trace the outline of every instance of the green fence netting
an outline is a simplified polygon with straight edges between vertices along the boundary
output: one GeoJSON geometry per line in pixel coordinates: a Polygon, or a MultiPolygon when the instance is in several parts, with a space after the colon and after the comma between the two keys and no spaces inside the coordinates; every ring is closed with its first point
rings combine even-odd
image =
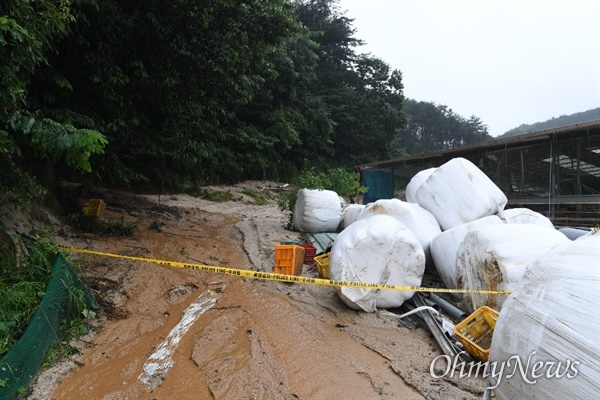
{"type": "Polygon", "coordinates": [[[98,306],[93,296],[87,288],[79,279],[68,262],[59,254],[54,266],[47,284],[46,291],[39,308],[35,312],[21,338],[15,343],[0,361],[0,400],[12,399],[20,392],[25,390],[39,370],[48,350],[55,344],[61,340],[61,325],[64,321],[76,318],[84,310],[78,309],[82,301],[75,301],[74,293],[83,293],[88,308],[97,308],[98,306]]]}

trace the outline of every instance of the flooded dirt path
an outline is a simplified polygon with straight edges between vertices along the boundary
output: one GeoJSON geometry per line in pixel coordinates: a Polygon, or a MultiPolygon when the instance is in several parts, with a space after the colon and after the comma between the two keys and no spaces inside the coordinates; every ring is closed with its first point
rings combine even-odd
{"type": "MultiPolygon", "coordinates": [[[[44,398],[41,382],[32,394],[32,398],[73,399],[335,399],[480,399],[485,383],[480,379],[432,379],[429,370],[430,363],[440,352],[428,332],[421,329],[409,330],[390,317],[351,310],[339,300],[333,288],[256,280],[119,259],[79,254],[71,257],[85,266],[85,277],[103,306],[101,325],[65,376],[55,378],[54,387],[49,384],[44,398]],[[181,320],[185,308],[207,290],[217,299],[213,307],[204,311],[182,336],[172,354],[172,365],[153,388],[139,380],[144,364],[181,320]]],[[[278,241],[298,240],[298,234],[284,228],[287,218],[278,208],[272,196],[268,205],[259,205],[241,195],[238,200],[226,203],[212,203],[183,194],[161,199],[128,195],[117,205],[130,204],[125,208],[109,205],[103,218],[135,223],[139,229],[132,238],[115,238],[76,233],[59,238],[60,243],[126,255],[246,269],[272,271],[274,247],[278,241]]],[[[303,275],[317,277],[315,268],[304,265],[303,275]]],[[[227,189],[242,191],[243,185],[227,189]]],[[[255,189],[259,183],[246,183],[255,189]]]]}

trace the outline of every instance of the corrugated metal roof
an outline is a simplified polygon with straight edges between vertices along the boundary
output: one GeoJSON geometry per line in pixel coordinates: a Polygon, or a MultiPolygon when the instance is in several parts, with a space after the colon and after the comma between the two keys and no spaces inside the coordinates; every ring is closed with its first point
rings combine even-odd
{"type": "Polygon", "coordinates": [[[330,232],[325,233],[312,233],[307,235],[306,240],[314,246],[315,246],[317,255],[325,252],[333,243],[337,237],[338,233],[330,232]]]}
{"type": "Polygon", "coordinates": [[[392,167],[395,165],[406,162],[443,157],[454,154],[459,157],[461,153],[469,153],[475,151],[487,151],[499,148],[508,148],[518,146],[526,143],[541,142],[546,141],[558,136],[594,129],[600,129],[600,120],[593,121],[556,128],[498,139],[492,139],[484,142],[448,149],[419,154],[401,158],[359,165],[355,166],[359,170],[373,168],[379,168],[392,167]]]}

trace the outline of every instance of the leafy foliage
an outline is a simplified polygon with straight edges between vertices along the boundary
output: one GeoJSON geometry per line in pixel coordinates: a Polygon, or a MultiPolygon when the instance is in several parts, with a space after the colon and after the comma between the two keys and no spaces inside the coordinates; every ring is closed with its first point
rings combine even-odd
{"type": "MultiPolygon", "coordinates": [[[[55,162],[64,160],[70,167],[90,172],[91,168],[89,161],[91,155],[102,152],[106,141],[103,135],[94,130],[69,123],[61,123],[48,117],[39,108],[37,103],[30,97],[29,84],[41,65],[47,64],[48,55],[54,48],[54,41],[67,32],[68,24],[74,21],[69,0],[24,2],[16,0],[7,0],[0,4],[0,101],[0,152],[5,160],[2,175],[22,175],[22,165],[32,169],[39,168],[39,160],[48,158],[55,162]]],[[[3,177],[2,181],[10,180],[3,177]]]]}
{"type": "MultiPolygon", "coordinates": [[[[398,157],[424,149],[465,144],[479,139],[486,127],[476,118],[455,123],[456,116],[449,109],[433,108],[445,124],[441,132],[422,134],[422,123],[412,113],[408,128],[405,111],[413,106],[403,96],[402,74],[373,55],[356,52],[363,42],[356,38],[352,22],[340,9],[337,0],[250,0],[242,2],[227,0],[130,0],[42,0],[31,2],[8,0],[0,4],[0,73],[0,154],[7,156],[2,166],[50,181],[71,177],[103,180],[106,184],[145,185],[158,189],[235,181],[247,179],[267,179],[291,181],[305,169],[353,168],[357,164],[398,157]]],[[[11,185],[10,173],[0,172],[0,185],[11,185]]]]}
{"type": "Polygon", "coordinates": [[[300,2],[298,11],[299,21],[311,31],[313,39],[318,45],[317,53],[319,61],[317,72],[318,85],[315,90],[325,103],[334,126],[334,131],[332,136],[335,165],[350,168],[358,164],[397,157],[403,154],[396,142],[396,131],[404,126],[404,117],[402,112],[403,90],[401,71],[393,70],[384,62],[370,55],[358,55],[354,49],[363,43],[354,37],[355,29],[351,26],[352,21],[343,15],[334,1],[329,0],[309,0],[300,2]]]}
{"type": "Polygon", "coordinates": [[[69,11],[69,0],[41,0],[34,2],[25,2],[18,0],[5,0],[0,5],[0,58],[2,62],[0,66],[0,104],[2,104],[2,120],[4,121],[17,110],[21,108],[27,97],[27,85],[37,66],[47,61],[47,53],[52,47],[52,40],[66,31],[67,25],[73,18],[69,11]]]}
{"type": "Polygon", "coordinates": [[[27,112],[16,112],[9,121],[9,126],[14,132],[26,137],[24,141],[20,136],[15,142],[23,142],[23,146],[30,145],[40,159],[47,157],[55,162],[63,158],[69,167],[82,170],[91,173],[90,156],[93,154],[102,153],[104,146],[107,142],[103,135],[96,131],[88,129],[78,129],[68,124],[62,124],[47,118],[36,118],[35,114],[27,112]]]}
{"type": "Polygon", "coordinates": [[[104,176],[137,180],[149,179],[158,184],[165,170],[210,181],[235,180],[254,171],[243,166],[252,166],[255,158],[261,165],[263,152],[276,144],[260,129],[249,125],[241,118],[265,83],[277,78],[272,57],[287,37],[297,29],[290,4],[279,0],[255,1],[240,3],[223,0],[211,1],[132,1],[128,2],[84,0],[75,4],[73,11],[78,21],[71,34],[60,43],[57,55],[51,59],[52,66],[35,85],[38,101],[46,106],[69,108],[78,114],[93,116],[95,122],[105,131],[111,145],[107,148],[108,156],[120,162],[112,165],[103,164],[99,171],[104,176]],[[50,79],[56,72],[72,85],[73,91],[65,91],[50,79]],[[43,93],[53,90],[52,105],[43,93]],[[115,168],[129,170],[125,173],[115,172],[115,168]]]}

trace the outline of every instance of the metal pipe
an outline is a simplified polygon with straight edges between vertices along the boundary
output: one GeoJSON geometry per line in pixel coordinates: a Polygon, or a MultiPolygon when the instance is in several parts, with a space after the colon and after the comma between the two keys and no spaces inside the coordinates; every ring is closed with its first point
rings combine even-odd
{"type": "Polygon", "coordinates": [[[426,297],[423,298],[423,299],[426,305],[431,307],[435,309],[435,310],[439,312],[441,308],[439,305],[430,299],[426,297]]]}
{"type": "MultiPolygon", "coordinates": [[[[420,313],[427,324],[430,331],[444,353],[445,354],[450,357],[455,357],[458,353],[454,348],[452,344],[442,331],[440,327],[434,317],[429,310],[420,311],[420,313]]],[[[417,308],[425,305],[423,298],[419,293],[415,293],[412,299],[417,308]]]]}
{"type": "Polygon", "coordinates": [[[429,293],[425,296],[431,301],[440,307],[442,311],[449,315],[451,317],[458,321],[462,321],[464,319],[469,316],[469,314],[456,306],[445,299],[434,293],[429,293]]]}

